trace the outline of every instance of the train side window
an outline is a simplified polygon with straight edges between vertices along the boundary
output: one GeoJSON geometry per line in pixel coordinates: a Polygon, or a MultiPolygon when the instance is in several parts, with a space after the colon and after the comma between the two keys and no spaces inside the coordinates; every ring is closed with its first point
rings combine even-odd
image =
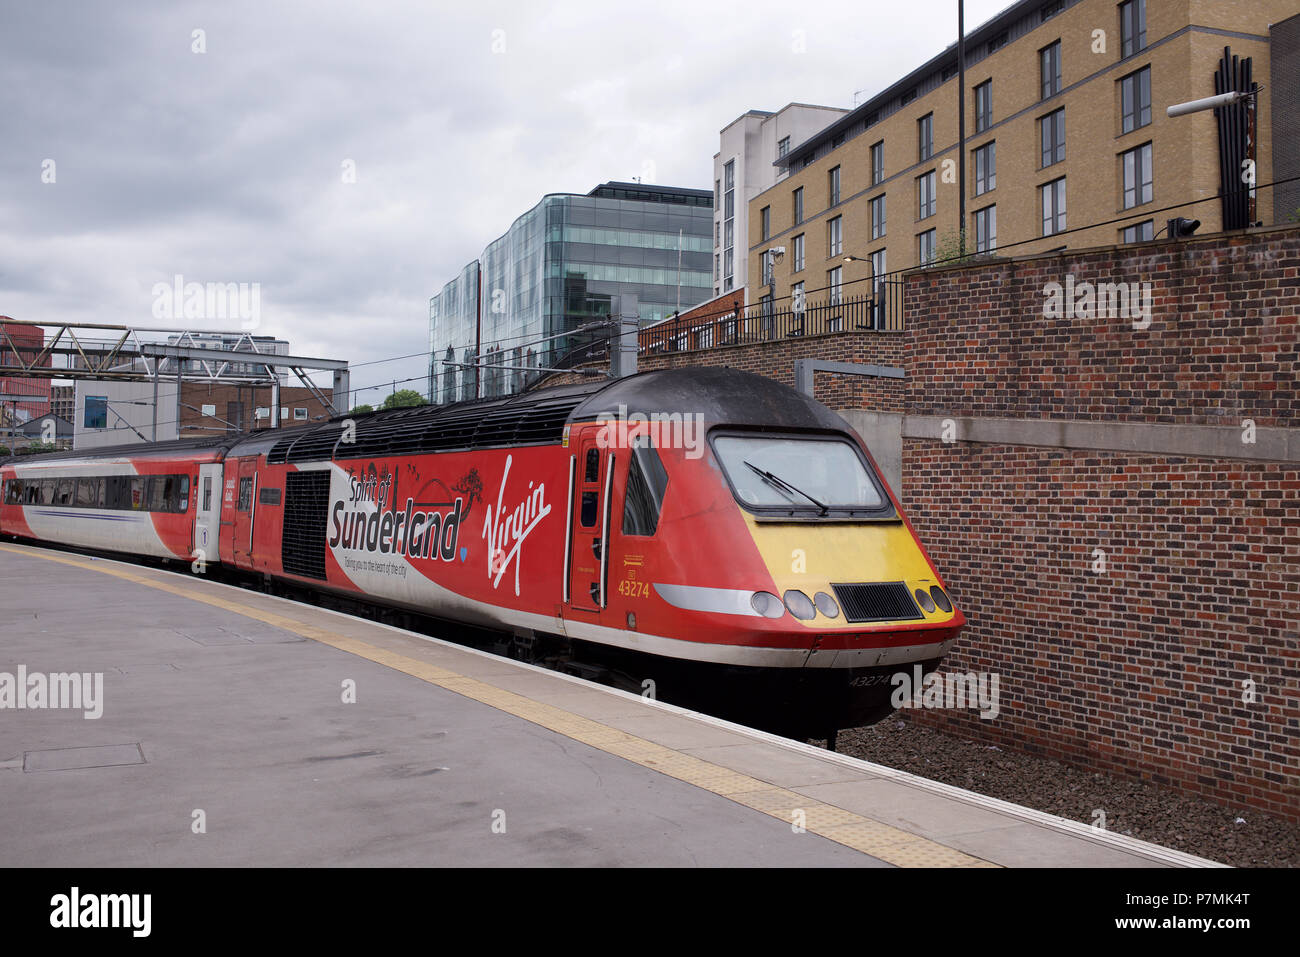
{"type": "Polygon", "coordinates": [[[18,479],[6,481],[5,490],[5,503],[10,505],[21,504],[23,501],[23,492],[24,492],[22,480],[18,479]]]}
{"type": "Polygon", "coordinates": [[[581,525],[586,528],[591,528],[595,526],[597,518],[598,506],[598,492],[582,492],[581,511],[581,525]]]}
{"type": "Polygon", "coordinates": [[[668,482],[668,477],[658,453],[646,436],[638,436],[633,443],[633,451],[629,463],[622,531],[629,535],[651,536],[655,534],[664,496],[668,482]]]}
{"type": "Polygon", "coordinates": [[[83,478],[77,479],[76,496],[76,503],[79,507],[100,508],[104,506],[105,478],[83,478]]]}
{"type": "Polygon", "coordinates": [[[41,482],[41,503],[45,505],[50,505],[55,504],[57,479],[43,479],[41,482]]]}
{"type": "Polygon", "coordinates": [[[41,483],[38,481],[29,481],[24,484],[24,504],[40,504],[41,500],[41,483]]]}
{"type": "Polygon", "coordinates": [[[129,496],[127,480],[121,476],[111,476],[106,479],[105,507],[111,509],[123,509],[129,507],[129,496]]]}
{"type": "Polygon", "coordinates": [[[595,448],[591,448],[586,452],[585,474],[584,481],[590,483],[596,483],[599,479],[599,450],[595,448]]]}
{"type": "Polygon", "coordinates": [[[176,483],[176,493],[177,497],[175,510],[182,513],[188,511],[188,502],[190,487],[190,480],[189,476],[182,475],[175,477],[176,483]]]}
{"type": "Polygon", "coordinates": [[[202,494],[202,511],[210,511],[212,503],[212,480],[210,476],[203,479],[202,494]]]}
{"type": "Polygon", "coordinates": [[[252,477],[244,477],[239,479],[239,491],[237,509],[240,511],[249,511],[251,507],[252,495],[252,477]]]}
{"type": "Polygon", "coordinates": [[[148,480],[145,509],[151,512],[159,512],[166,511],[167,500],[164,476],[149,476],[148,480]]]}
{"type": "Polygon", "coordinates": [[[61,505],[72,505],[73,499],[74,479],[68,478],[56,480],[57,484],[55,489],[54,504],[61,505]]]}
{"type": "Polygon", "coordinates": [[[147,481],[145,476],[132,476],[129,480],[129,494],[127,507],[133,510],[141,510],[147,508],[147,481]]]}

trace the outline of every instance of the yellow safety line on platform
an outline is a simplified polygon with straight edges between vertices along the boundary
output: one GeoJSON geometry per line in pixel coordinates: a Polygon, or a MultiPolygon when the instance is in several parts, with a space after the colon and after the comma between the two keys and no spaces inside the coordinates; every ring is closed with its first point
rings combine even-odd
{"type": "Polygon", "coordinates": [[[402,672],[662,774],[696,786],[790,824],[799,823],[808,831],[891,864],[906,867],[994,867],[998,865],[856,813],[817,801],[753,777],[674,750],[596,721],[424,662],[292,618],[200,592],[191,587],[154,579],[121,567],[1,545],[0,550],[30,556],[101,573],[254,619],[402,672]]]}

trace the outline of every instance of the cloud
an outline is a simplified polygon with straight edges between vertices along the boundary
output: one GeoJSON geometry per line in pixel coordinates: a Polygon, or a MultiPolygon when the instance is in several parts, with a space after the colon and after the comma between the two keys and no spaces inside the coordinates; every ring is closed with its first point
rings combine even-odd
{"type": "MultiPolygon", "coordinates": [[[[52,3],[13,5],[0,40],[0,114],[6,118],[5,150],[0,151],[0,313],[41,321],[152,323],[150,288],[179,274],[197,282],[260,282],[264,331],[288,338],[295,353],[364,362],[428,349],[427,299],[546,192],[586,192],[600,182],[647,174],[664,184],[709,187],[718,130],[744,111],[798,101],[850,106],[855,88],[874,92],[949,44],[956,32],[949,0],[900,5],[838,2],[711,4],[674,0],[650,5],[601,2],[365,3],[52,3]],[[56,182],[40,180],[45,160],[55,161],[56,182]],[[355,164],[356,182],[343,182],[344,162],[355,164]],[[192,52],[198,30],[206,52],[192,52]]],[[[426,362],[418,359],[357,369],[354,387],[424,374],[426,362]]],[[[971,1],[967,22],[976,23],[1005,4],[971,1]]]]}

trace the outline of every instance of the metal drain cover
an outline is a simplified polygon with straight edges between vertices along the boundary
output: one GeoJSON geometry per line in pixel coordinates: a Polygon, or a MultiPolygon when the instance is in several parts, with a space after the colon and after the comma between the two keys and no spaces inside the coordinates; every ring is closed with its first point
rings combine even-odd
{"type": "Polygon", "coordinates": [[[146,763],[140,744],[127,744],[24,752],[23,772],[52,771],[120,766],[146,763]]]}

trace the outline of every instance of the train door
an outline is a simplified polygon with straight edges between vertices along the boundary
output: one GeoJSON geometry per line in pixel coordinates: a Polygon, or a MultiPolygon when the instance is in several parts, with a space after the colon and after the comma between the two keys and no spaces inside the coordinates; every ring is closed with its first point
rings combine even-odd
{"type": "Polygon", "coordinates": [[[240,459],[238,464],[233,527],[233,546],[231,550],[236,566],[248,568],[252,567],[252,547],[255,519],[257,473],[256,468],[258,459],[255,457],[240,459]]]}
{"type": "Polygon", "coordinates": [[[593,612],[605,608],[606,601],[609,526],[610,482],[612,478],[613,455],[599,448],[593,435],[582,440],[576,464],[571,505],[572,519],[569,531],[568,602],[570,608],[593,612]]]}
{"type": "Polygon", "coordinates": [[[195,555],[206,561],[218,561],[218,536],[220,527],[222,467],[220,464],[200,464],[195,516],[194,537],[193,546],[195,555]]]}

